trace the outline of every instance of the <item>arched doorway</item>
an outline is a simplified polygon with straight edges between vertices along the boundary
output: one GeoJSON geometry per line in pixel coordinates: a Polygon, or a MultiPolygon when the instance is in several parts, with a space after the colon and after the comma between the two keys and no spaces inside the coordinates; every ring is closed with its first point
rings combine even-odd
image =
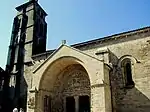
{"type": "Polygon", "coordinates": [[[43,102],[44,103],[39,103],[41,108],[42,105],[42,110],[45,112],[82,112],[87,111],[85,112],[90,112],[90,103],[91,95],[90,80],[87,72],[83,66],[79,63],[72,60],[69,60],[61,59],[52,65],[54,66],[52,67],[51,69],[51,73],[47,68],[47,72],[45,72],[45,77],[43,77],[40,88],[39,96],[40,98],[39,102],[43,102]],[[52,70],[53,67],[56,68],[52,70]],[[49,78],[48,76],[49,74],[49,78]]]}
{"type": "Polygon", "coordinates": [[[28,97],[29,104],[28,107],[28,111],[31,112],[45,112],[49,111],[54,112],[64,112],[69,111],[74,112],[72,111],[79,112],[86,111],[99,112],[103,111],[104,112],[111,112],[111,94],[109,83],[110,82],[109,77],[109,70],[110,70],[109,66],[102,61],[85,53],[78,50],[65,45],[63,45],[52,54],[52,55],[33,71],[33,75],[32,88],[29,92],[28,97]],[[74,110],[70,110],[69,107],[74,108],[74,110]]]}
{"type": "Polygon", "coordinates": [[[52,108],[53,112],[57,112],[59,108],[59,112],[62,112],[62,110],[65,112],[74,112],[85,111],[89,112],[90,108],[90,83],[87,72],[85,70],[81,65],[77,64],[72,64],[74,65],[68,65],[70,66],[66,67],[62,73],[58,75],[57,79],[54,85],[53,93],[52,108]],[[87,100],[87,102],[83,102],[83,100],[87,100]],[[84,98],[86,99],[83,99],[84,98]]]}

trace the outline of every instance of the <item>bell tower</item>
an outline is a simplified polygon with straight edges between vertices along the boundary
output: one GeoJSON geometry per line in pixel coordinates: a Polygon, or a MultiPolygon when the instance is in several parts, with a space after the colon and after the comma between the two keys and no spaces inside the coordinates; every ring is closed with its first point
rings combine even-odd
{"type": "MultiPolygon", "coordinates": [[[[24,30],[26,31],[24,32],[26,36],[24,44],[24,62],[27,63],[31,61],[31,57],[34,55],[42,53],[46,51],[46,47],[47,31],[47,24],[45,20],[45,19],[47,15],[46,13],[38,3],[38,0],[29,0],[28,2],[24,4],[17,7],[16,8],[17,12],[18,10],[17,16],[21,22],[24,19],[24,13],[27,16],[28,20],[24,30]]],[[[18,32],[18,37],[21,37],[21,32],[18,32]]],[[[22,22],[20,24],[20,26],[25,23],[22,22]]]]}
{"type": "Polygon", "coordinates": [[[24,81],[24,75],[25,65],[28,65],[32,63],[32,56],[38,54],[42,53],[46,51],[47,28],[47,24],[45,20],[45,19],[47,15],[46,13],[38,3],[38,0],[29,0],[29,1],[15,8],[18,12],[17,11],[17,15],[14,19],[11,37],[10,43],[7,60],[6,71],[8,75],[5,79],[5,88],[6,88],[4,93],[8,93],[4,95],[4,105],[6,105],[6,107],[4,106],[5,109],[8,109],[7,106],[8,105],[12,106],[8,108],[11,109],[6,111],[8,112],[11,111],[12,107],[13,108],[17,106],[20,107],[25,108],[27,89],[28,86],[24,84],[23,79],[24,81]]]}

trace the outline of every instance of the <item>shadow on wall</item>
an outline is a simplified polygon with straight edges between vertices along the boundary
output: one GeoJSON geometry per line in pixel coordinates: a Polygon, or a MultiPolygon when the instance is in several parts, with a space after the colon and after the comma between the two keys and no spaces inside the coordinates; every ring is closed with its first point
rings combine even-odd
{"type": "Polygon", "coordinates": [[[123,90],[125,94],[120,95],[120,102],[119,100],[118,104],[119,102],[117,112],[149,112],[150,110],[150,99],[139,90],[135,87],[131,89],[125,89],[123,90]]]}
{"type": "Polygon", "coordinates": [[[20,87],[19,96],[15,96],[17,90],[18,93],[18,90],[13,86],[12,86],[8,88],[9,90],[9,96],[7,97],[5,97],[6,102],[2,102],[4,103],[3,106],[4,109],[2,109],[2,112],[12,112],[13,109],[17,107],[18,109],[21,108],[26,112],[27,98],[27,84],[23,76],[21,80],[20,87]]]}
{"type": "Polygon", "coordinates": [[[130,88],[126,88],[125,85],[122,68],[120,68],[117,64],[118,58],[114,53],[110,52],[110,56],[109,59],[113,69],[110,72],[111,86],[112,86],[111,90],[112,92],[113,108],[114,112],[149,112],[150,110],[150,98],[148,98],[149,93],[150,95],[150,89],[149,91],[147,87],[146,89],[147,89],[146,91],[143,87],[140,91],[136,85],[136,81],[135,83],[135,87],[134,85],[130,88]],[[142,91],[143,90],[145,91],[142,91]]]}
{"type": "Polygon", "coordinates": [[[26,107],[27,109],[26,105],[27,107],[27,92],[28,86],[26,81],[23,75],[21,82],[21,90],[19,102],[20,105],[18,106],[20,107],[26,112],[26,107]]]}

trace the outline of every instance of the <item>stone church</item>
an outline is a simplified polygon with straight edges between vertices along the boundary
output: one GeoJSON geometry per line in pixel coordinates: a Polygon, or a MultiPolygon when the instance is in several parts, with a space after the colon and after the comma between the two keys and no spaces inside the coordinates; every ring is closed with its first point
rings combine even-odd
{"type": "Polygon", "coordinates": [[[150,27],[146,27],[139,29],[109,36],[72,45],[66,45],[64,41],[58,49],[54,49],[46,51],[47,25],[45,18],[47,14],[38,3],[38,0],[29,0],[28,2],[16,7],[17,15],[14,20],[10,45],[8,55],[8,59],[6,67],[6,70],[9,74],[9,100],[12,104],[12,107],[20,107],[29,112],[149,112],[150,110],[150,27]]]}

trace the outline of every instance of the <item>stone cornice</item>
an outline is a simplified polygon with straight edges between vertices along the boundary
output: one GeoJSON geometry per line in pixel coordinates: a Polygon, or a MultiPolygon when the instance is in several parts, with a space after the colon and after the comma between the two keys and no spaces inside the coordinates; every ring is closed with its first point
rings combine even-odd
{"type": "Polygon", "coordinates": [[[138,29],[125,32],[117,34],[111,35],[112,36],[107,36],[105,37],[92,40],[80,43],[72,45],[70,46],[73,47],[77,48],[89,45],[94,44],[105,42],[106,42],[119,39],[122,38],[127,38],[132,36],[139,35],[141,34],[150,32],[150,27],[146,27],[138,29]]]}
{"type": "Polygon", "coordinates": [[[30,1],[21,5],[17,7],[16,8],[17,11],[23,10],[22,9],[27,7],[32,4],[34,4],[38,5],[43,12],[44,12],[45,16],[47,16],[47,14],[38,3],[37,1],[33,0],[30,1]]]}

